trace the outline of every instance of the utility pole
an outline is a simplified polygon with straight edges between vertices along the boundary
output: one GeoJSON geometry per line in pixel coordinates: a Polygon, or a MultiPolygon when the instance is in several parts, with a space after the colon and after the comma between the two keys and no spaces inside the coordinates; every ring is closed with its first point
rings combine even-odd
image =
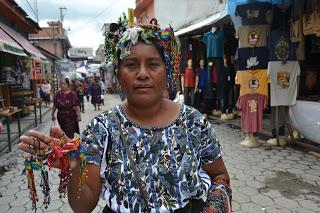
{"type": "Polygon", "coordinates": [[[60,10],[60,20],[62,27],[63,25],[64,15],[63,11],[68,9],[65,7],[61,7],[59,8],[60,10]]]}

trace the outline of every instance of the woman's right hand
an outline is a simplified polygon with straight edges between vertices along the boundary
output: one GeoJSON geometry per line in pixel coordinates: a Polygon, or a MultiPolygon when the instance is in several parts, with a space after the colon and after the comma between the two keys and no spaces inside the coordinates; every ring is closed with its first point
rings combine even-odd
{"type": "MultiPolygon", "coordinates": [[[[66,136],[62,129],[61,129],[57,127],[52,127],[50,131],[50,135],[47,135],[43,133],[34,130],[30,130],[28,136],[24,135],[20,137],[20,142],[18,146],[18,148],[29,154],[34,155],[36,155],[40,157],[45,157],[46,153],[47,153],[51,143],[60,143],[60,139],[64,143],[68,143],[71,139],[66,136]]],[[[72,159],[70,167],[70,169],[74,169],[78,164],[78,159],[72,159]]],[[[53,164],[52,166],[56,168],[60,168],[60,160],[56,159],[53,164]]]]}

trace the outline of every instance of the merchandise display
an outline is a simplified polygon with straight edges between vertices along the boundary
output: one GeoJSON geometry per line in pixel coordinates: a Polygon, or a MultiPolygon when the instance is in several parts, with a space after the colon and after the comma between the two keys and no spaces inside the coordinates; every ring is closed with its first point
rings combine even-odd
{"type": "Polygon", "coordinates": [[[236,84],[240,84],[240,96],[246,95],[247,94],[258,93],[264,95],[268,97],[268,79],[267,70],[250,70],[248,71],[238,71],[236,75],[236,84]]]}
{"type": "MultiPolygon", "coordinates": [[[[60,171],[59,175],[60,179],[60,182],[58,190],[60,194],[60,198],[65,197],[67,192],[67,188],[69,183],[69,179],[72,174],[70,169],[71,159],[78,158],[80,167],[79,175],[78,196],[79,199],[82,186],[85,182],[88,175],[87,166],[86,160],[84,156],[84,150],[82,146],[80,136],[77,136],[73,139],[68,142],[64,141],[64,134],[59,141],[59,139],[54,139],[50,142],[49,147],[44,156],[38,156],[38,150],[34,150],[35,156],[32,155],[24,157],[24,172],[27,176],[27,180],[30,196],[32,203],[32,207],[36,212],[38,198],[35,178],[34,171],[41,171],[41,183],[42,191],[44,195],[44,199],[43,203],[46,209],[50,203],[50,191],[47,167],[50,169],[55,165],[57,160],[60,160],[59,167],[60,171]]],[[[40,141],[35,139],[34,140],[34,144],[38,143],[40,147],[40,141]]],[[[30,146],[30,150],[35,148],[30,146]]]]}
{"type": "Polygon", "coordinates": [[[240,16],[242,21],[242,25],[249,25],[264,24],[268,24],[272,21],[271,4],[266,2],[261,3],[259,2],[255,2],[257,3],[252,3],[240,5],[237,6],[236,11],[236,15],[240,16]]]}
{"type": "Polygon", "coordinates": [[[284,62],[278,61],[270,61],[268,65],[268,74],[270,78],[270,92],[271,106],[288,106],[296,104],[297,92],[297,79],[300,74],[300,67],[298,61],[288,61],[284,62]]]}
{"type": "Polygon", "coordinates": [[[263,111],[266,106],[267,106],[268,102],[267,97],[264,95],[257,93],[253,93],[255,94],[250,94],[244,95],[239,97],[237,104],[237,108],[241,111],[241,130],[245,132],[250,133],[261,132],[262,130],[262,123],[263,111]]]}
{"type": "Polygon", "coordinates": [[[267,69],[269,59],[268,58],[268,48],[266,47],[257,47],[253,48],[249,47],[250,48],[240,48],[237,50],[238,58],[237,62],[238,64],[238,69],[241,70],[263,69],[267,69]]]}
{"type": "Polygon", "coordinates": [[[239,48],[256,47],[263,47],[267,46],[267,40],[269,33],[269,25],[247,25],[243,26],[240,26],[237,31],[237,33],[239,40],[239,48]]]}

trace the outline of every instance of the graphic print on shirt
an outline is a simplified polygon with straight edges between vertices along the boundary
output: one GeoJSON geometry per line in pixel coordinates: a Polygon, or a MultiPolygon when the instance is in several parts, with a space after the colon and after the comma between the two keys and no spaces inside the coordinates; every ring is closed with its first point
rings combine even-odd
{"type": "Polygon", "coordinates": [[[250,33],[249,31],[248,38],[248,43],[253,46],[256,46],[259,40],[259,34],[255,31],[251,31],[250,33]]]}
{"type": "Polygon", "coordinates": [[[248,69],[253,68],[259,65],[259,62],[258,57],[249,57],[251,58],[247,59],[247,64],[246,68],[248,69]]]}
{"type": "Polygon", "coordinates": [[[259,79],[255,77],[254,77],[250,79],[249,82],[249,88],[255,90],[257,90],[259,87],[260,86],[259,79]]]}
{"type": "Polygon", "coordinates": [[[275,47],[275,54],[278,60],[287,60],[289,57],[289,44],[287,40],[286,40],[284,36],[281,36],[281,37],[277,43],[275,47]]]}
{"type": "Polygon", "coordinates": [[[288,89],[290,85],[290,74],[289,72],[281,71],[277,73],[277,83],[276,83],[278,88],[281,89],[288,89]]]}
{"type": "Polygon", "coordinates": [[[257,101],[253,99],[254,100],[249,100],[248,103],[249,109],[250,107],[250,112],[253,112],[251,113],[256,112],[257,112],[257,101]]]}

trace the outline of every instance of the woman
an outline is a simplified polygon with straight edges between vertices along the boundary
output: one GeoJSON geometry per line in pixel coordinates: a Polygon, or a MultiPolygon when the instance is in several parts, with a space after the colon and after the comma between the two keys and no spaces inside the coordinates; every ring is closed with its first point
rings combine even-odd
{"type": "Polygon", "coordinates": [[[81,121],[80,108],[79,106],[77,94],[73,91],[71,91],[70,86],[69,79],[65,79],[60,81],[60,91],[57,92],[54,98],[52,110],[52,120],[56,121],[55,112],[57,108],[57,116],[58,122],[61,128],[69,138],[73,138],[74,137],[74,133],[78,133],[79,135],[79,126],[78,122],[81,121]]]}
{"type": "Polygon", "coordinates": [[[90,86],[91,102],[94,105],[95,111],[97,106],[98,106],[98,110],[100,110],[101,98],[101,87],[98,82],[98,79],[96,78],[94,78],[94,80],[91,86],[90,86]]]}
{"type": "MultiPolygon", "coordinates": [[[[220,147],[211,124],[205,120],[201,114],[193,108],[175,103],[163,97],[164,91],[172,85],[172,67],[167,66],[172,58],[168,56],[172,49],[164,49],[158,41],[163,38],[152,28],[130,28],[122,34],[122,49],[117,52],[119,69],[117,74],[122,88],[127,97],[125,102],[111,110],[103,113],[94,118],[82,135],[88,163],[88,178],[82,189],[79,201],[77,197],[77,186],[79,175],[79,160],[73,159],[70,167],[72,174],[69,185],[68,192],[69,203],[75,212],[90,212],[96,207],[100,195],[106,200],[107,204],[103,212],[193,212],[196,201],[206,200],[211,181],[229,185],[229,176],[222,160],[220,147]],[[132,33],[133,37],[124,37],[128,31],[132,33]],[[127,139],[121,140],[122,135],[127,139]],[[138,39],[134,36],[138,34],[138,39]]],[[[52,139],[49,135],[34,131],[30,131],[28,136],[22,136],[19,148],[30,153],[30,145],[36,149],[45,150],[52,139]],[[40,140],[40,144],[34,143],[32,137],[40,140]]],[[[58,138],[63,136],[63,131],[55,127],[53,131],[58,138]]],[[[64,140],[71,140],[64,135],[64,140]]]]}
{"type": "Polygon", "coordinates": [[[44,80],[42,84],[41,85],[41,89],[43,92],[43,101],[45,101],[46,107],[49,105],[50,105],[50,100],[51,90],[51,86],[48,80],[44,80]]]}

